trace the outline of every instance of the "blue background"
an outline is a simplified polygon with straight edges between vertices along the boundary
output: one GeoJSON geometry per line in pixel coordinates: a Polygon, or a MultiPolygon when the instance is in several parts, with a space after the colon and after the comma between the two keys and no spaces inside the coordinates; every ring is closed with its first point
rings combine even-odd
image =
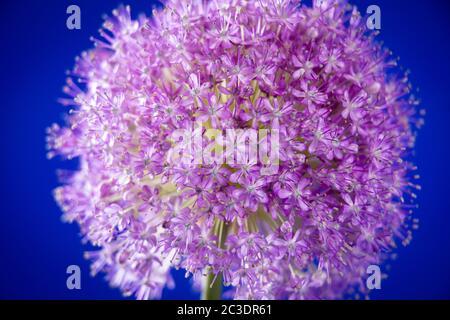
{"type": "MultiPolygon", "coordinates": [[[[101,15],[109,13],[121,3],[131,4],[134,14],[141,12],[150,13],[153,4],[150,0],[122,1],[82,0],[62,1],[2,1],[0,16],[0,113],[0,174],[0,299],[122,299],[119,290],[109,288],[102,275],[92,278],[89,274],[89,263],[83,259],[83,252],[88,248],[80,243],[78,226],[61,223],[61,214],[52,197],[51,191],[57,184],[55,172],[57,168],[74,166],[57,160],[47,161],[45,154],[45,128],[55,121],[61,121],[65,109],[55,101],[62,96],[61,88],[65,78],[65,70],[72,68],[75,56],[83,50],[91,47],[89,36],[95,35],[102,22],[101,15]],[[71,4],[79,4],[82,14],[82,29],[71,31],[66,28],[66,7],[71,4]],[[73,264],[80,265],[82,273],[82,290],[71,290],[66,289],[66,267],[73,264]]],[[[450,299],[450,195],[449,191],[450,85],[450,6],[448,1],[354,0],[362,12],[371,4],[380,5],[382,13],[382,29],[379,38],[400,58],[401,65],[412,70],[410,79],[415,87],[419,87],[422,106],[427,110],[426,123],[418,138],[415,161],[419,167],[421,190],[418,202],[421,206],[414,215],[420,219],[420,229],[416,231],[411,246],[397,250],[399,258],[393,262],[389,277],[382,282],[382,289],[371,294],[373,299],[450,299]]],[[[165,291],[164,298],[197,299],[199,294],[190,289],[189,280],[184,279],[184,271],[176,272],[177,289],[165,291]]]]}

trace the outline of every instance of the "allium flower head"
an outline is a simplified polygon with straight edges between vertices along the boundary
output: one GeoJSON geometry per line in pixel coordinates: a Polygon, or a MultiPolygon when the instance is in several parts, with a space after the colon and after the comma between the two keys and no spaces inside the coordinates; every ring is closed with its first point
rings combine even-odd
{"type": "Polygon", "coordinates": [[[390,70],[396,65],[388,52],[377,45],[358,12],[344,1],[314,1],[312,7],[300,6],[299,1],[275,0],[248,1],[244,0],[192,1],[173,0],[147,18],[131,19],[129,7],[116,9],[100,31],[103,40],[94,39],[95,48],[82,54],[77,61],[74,74],[82,84],[79,88],[70,78],[64,91],[73,98],[63,100],[64,104],[73,106],[65,127],[54,125],[49,130],[49,155],[80,159],[80,168],[54,193],[67,221],[77,221],[86,240],[100,249],[86,254],[92,261],[92,273],[105,272],[111,284],[120,288],[127,295],[135,294],[138,299],[160,298],[164,287],[173,285],[170,268],[183,268],[197,283],[206,277],[210,287],[220,284],[233,287],[234,298],[263,299],[341,298],[351,289],[365,290],[366,268],[372,264],[380,264],[398,239],[407,244],[411,236],[408,227],[410,205],[405,202],[416,186],[409,182],[413,166],[405,160],[414,144],[415,128],[421,121],[415,114],[415,101],[409,94],[407,79],[390,70]],[[278,141],[259,144],[258,151],[280,150],[274,170],[268,170],[262,160],[231,163],[186,161],[177,157],[176,148],[189,142],[173,137],[180,130],[200,130],[202,150],[216,149],[216,156],[228,154],[224,142],[249,129],[267,132],[257,137],[258,142],[277,136],[278,141]],[[203,134],[214,128],[216,135],[203,134]]]}

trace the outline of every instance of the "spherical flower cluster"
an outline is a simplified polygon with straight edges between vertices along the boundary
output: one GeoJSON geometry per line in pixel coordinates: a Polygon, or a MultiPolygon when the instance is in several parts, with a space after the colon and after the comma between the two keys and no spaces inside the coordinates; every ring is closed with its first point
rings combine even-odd
{"type": "MultiPolygon", "coordinates": [[[[61,102],[73,106],[64,128],[53,124],[48,133],[49,156],[59,155],[79,159],[80,169],[65,179],[65,184],[54,191],[66,220],[78,222],[85,239],[100,249],[86,254],[92,261],[92,273],[105,272],[111,284],[141,299],[160,298],[164,287],[174,285],[169,270],[182,267],[197,283],[206,278],[208,288],[221,283],[231,287],[234,298],[255,299],[287,299],[342,298],[351,288],[364,291],[366,270],[370,264],[380,264],[395,245],[396,238],[406,244],[410,239],[408,198],[417,187],[409,181],[414,167],[405,160],[414,144],[416,127],[422,122],[415,110],[416,101],[410,94],[406,76],[399,77],[390,69],[397,64],[374,40],[357,10],[341,0],[315,1],[311,7],[301,6],[299,1],[277,0],[257,0],[186,1],[170,0],[150,18],[131,19],[129,7],[119,8],[106,20],[93,49],[80,55],[73,73],[80,85],[69,79],[65,91],[70,97],[61,102]],[[174,163],[168,160],[177,141],[172,138],[175,131],[192,128],[192,123],[200,123],[205,129],[258,129],[277,130],[279,137],[279,160],[273,173],[263,173],[263,163],[174,163]]],[[[205,136],[204,144],[213,143],[213,137],[205,136]]]]}

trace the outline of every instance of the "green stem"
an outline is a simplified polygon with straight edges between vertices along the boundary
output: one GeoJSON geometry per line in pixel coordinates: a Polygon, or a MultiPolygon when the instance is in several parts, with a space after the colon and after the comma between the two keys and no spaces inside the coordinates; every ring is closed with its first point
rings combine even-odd
{"type": "MultiPolygon", "coordinates": [[[[222,295],[222,288],[223,278],[222,273],[215,274],[208,268],[206,277],[204,280],[202,291],[202,297],[201,295],[202,300],[220,300],[222,295]]],[[[225,241],[228,232],[228,228],[223,221],[218,221],[214,228],[214,233],[218,239],[218,248],[224,248],[225,241]]]]}
{"type": "Polygon", "coordinates": [[[222,275],[223,274],[219,273],[216,278],[215,273],[209,272],[206,277],[204,284],[204,286],[202,292],[202,300],[220,300],[222,295],[222,275]],[[213,285],[212,281],[214,281],[213,285]]]}

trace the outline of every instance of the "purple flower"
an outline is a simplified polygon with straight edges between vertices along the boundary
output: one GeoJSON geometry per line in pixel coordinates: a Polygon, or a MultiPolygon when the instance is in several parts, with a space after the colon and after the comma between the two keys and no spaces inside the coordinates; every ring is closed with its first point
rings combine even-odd
{"type": "Polygon", "coordinates": [[[322,93],[315,87],[308,82],[302,82],[300,86],[302,90],[293,89],[293,95],[300,98],[302,103],[306,104],[307,107],[310,113],[313,113],[316,109],[316,105],[324,104],[327,100],[326,94],[322,93]]]}
{"type": "Polygon", "coordinates": [[[366,96],[367,98],[366,92],[362,91],[357,95],[353,98],[351,99],[350,100],[348,91],[345,91],[344,94],[343,106],[342,117],[346,119],[350,116],[350,117],[353,121],[357,121],[361,118],[363,117],[362,107],[363,107],[366,102],[366,96]]]}
{"type": "Polygon", "coordinates": [[[309,206],[306,199],[311,195],[311,191],[308,187],[310,184],[310,180],[303,178],[298,181],[296,181],[294,186],[293,184],[289,185],[289,189],[282,189],[278,192],[278,196],[283,199],[287,198],[293,201],[295,205],[298,205],[298,207],[305,211],[309,210],[309,206]]]}
{"type": "Polygon", "coordinates": [[[223,216],[225,220],[229,222],[233,221],[236,216],[244,217],[245,213],[245,209],[241,206],[241,202],[235,197],[231,195],[233,188],[228,188],[227,192],[219,192],[216,196],[218,202],[212,211],[217,214],[223,216]]]}
{"type": "Polygon", "coordinates": [[[181,268],[197,282],[210,281],[203,286],[227,284],[234,287],[228,292],[236,299],[341,299],[351,288],[367,293],[360,285],[370,264],[382,262],[397,240],[407,243],[410,239],[408,227],[411,189],[418,187],[410,182],[414,166],[407,161],[422,119],[416,114],[416,101],[408,95],[408,79],[393,72],[389,55],[374,40],[357,11],[344,0],[314,1],[312,7],[300,6],[299,1],[279,0],[240,1],[166,0],[164,10],[155,10],[151,17],[132,20],[129,7],[118,8],[106,22],[94,49],[82,54],[73,72],[86,86],[82,91],[71,78],[63,91],[69,95],[62,103],[73,107],[65,126],[53,125],[48,130],[49,157],[79,158],[79,170],[64,179],[54,193],[67,221],[79,223],[84,239],[100,248],[85,255],[92,261],[92,273],[106,272],[108,281],[127,295],[133,294],[140,299],[160,298],[164,288],[174,286],[170,273],[171,268],[181,268]],[[275,148],[280,150],[272,171],[264,161],[275,148]],[[219,152],[227,162],[205,157],[205,152],[219,152]],[[237,143],[246,137],[258,144],[237,143]],[[180,148],[195,152],[181,157],[180,148]],[[248,158],[245,151],[251,147],[253,154],[248,158]],[[194,132],[185,138],[180,132],[194,132]]]}
{"type": "Polygon", "coordinates": [[[292,63],[295,68],[295,70],[293,74],[294,79],[304,78],[305,79],[314,80],[318,77],[314,71],[315,66],[313,62],[309,60],[308,60],[303,56],[298,57],[297,55],[293,55],[292,59],[292,63]]]}
{"type": "Polygon", "coordinates": [[[280,129],[280,121],[282,117],[288,117],[292,112],[292,103],[283,103],[277,100],[279,99],[275,99],[271,102],[265,99],[265,104],[266,112],[263,113],[260,118],[263,123],[266,123],[270,121],[269,127],[273,129],[280,129]]]}
{"type": "Polygon", "coordinates": [[[242,202],[244,207],[249,209],[253,212],[256,212],[259,204],[264,204],[268,202],[268,197],[263,188],[266,183],[265,179],[261,178],[256,180],[253,176],[248,179],[245,179],[242,183],[243,188],[239,188],[234,190],[232,194],[234,197],[242,202]]]}
{"type": "Polygon", "coordinates": [[[198,112],[197,120],[203,122],[210,121],[213,128],[219,128],[219,123],[220,125],[221,120],[225,120],[231,117],[231,114],[229,110],[229,103],[225,104],[220,103],[217,98],[215,94],[210,94],[206,101],[202,102],[202,108],[198,112]]]}

